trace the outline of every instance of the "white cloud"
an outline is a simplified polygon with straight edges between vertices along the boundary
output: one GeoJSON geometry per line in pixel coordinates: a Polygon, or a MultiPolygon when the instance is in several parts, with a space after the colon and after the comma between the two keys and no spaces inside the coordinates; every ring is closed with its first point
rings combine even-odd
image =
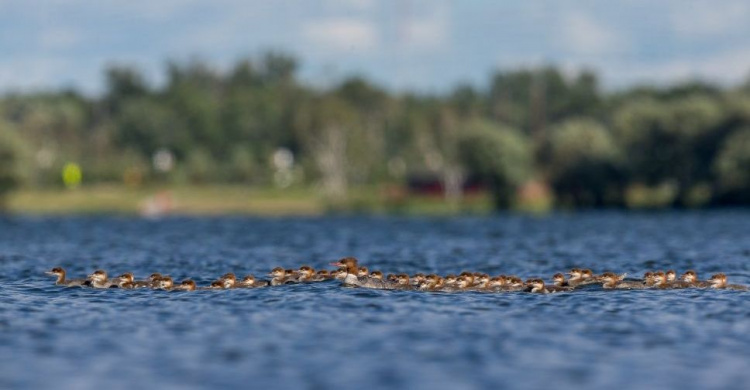
{"type": "Polygon", "coordinates": [[[306,40],[315,45],[325,50],[340,51],[366,51],[375,49],[379,44],[379,38],[375,26],[370,22],[358,19],[348,18],[337,18],[333,19],[320,20],[308,23],[304,26],[302,32],[306,40]]]}
{"type": "Polygon", "coordinates": [[[669,16],[672,29],[678,33],[693,36],[718,36],[747,30],[750,23],[750,4],[746,1],[726,1],[720,2],[712,1],[686,2],[680,1],[674,5],[669,16]]]}
{"type": "Polygon", "coordinates": [[[575,54],[584,55],[598,55],[622,51],[630,46],[627,39],[591,16],[583,12],[570,12],[563,16],[561,20],[559,37],[562,48],[575,54]]]}

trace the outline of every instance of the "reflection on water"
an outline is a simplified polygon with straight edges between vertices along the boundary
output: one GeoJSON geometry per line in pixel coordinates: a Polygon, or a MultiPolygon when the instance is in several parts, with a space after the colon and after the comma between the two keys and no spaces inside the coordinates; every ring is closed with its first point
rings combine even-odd
{"type": "Polygon", "coordinates": [[[355,384],[360,387],[425,388],[580,386],[718,388],[743,388],[750,378],[750,309],[748,293],[701,290],[640,291],[603,291],[597,288],[555,295],[462,293],[455,294],[347,289],[331,282],[264,289],[185,292],[59,288],[43,272],[57,265],[67,268],[70,277],[81,277],[99,267],[116,274],[132,270],[140,279],[157,270],[178,279],[192,277],[203,286],[225,272],[265,274],[274,266],[294,267],[306,263],[318,268],[344,255],[357,256],[371,268],[385,271],[454,273],[465,270],[547,277],[577,265],[638,275],[653,268],[696,269],[701,277],[723,270],[734,283],[750,284],[750,212],[735,211],[645,214],[593,213],[534,218],[511,216],[455,219],[354,217],[298,219],[173,218],[156,221],[113,217],[68,218],[11,218],[0,222],[0,387],[124,388],[144,385],[325,388],[355,384]]]}

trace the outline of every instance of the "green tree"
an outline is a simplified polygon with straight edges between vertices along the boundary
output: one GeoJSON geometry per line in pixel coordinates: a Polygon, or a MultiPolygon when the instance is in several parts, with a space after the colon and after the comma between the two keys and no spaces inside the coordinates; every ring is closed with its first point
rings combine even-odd
{"type": "Polygon", "coordinates": [[[750,204],[750,127],[745,127],[735,132],[724,141],[721,149],[713,165],[713,169],[718,177],[718,183],[722,198],[725,203],[740,204],[750,204]]]}
{"type": "Polygon", "coordinates": [[[26,146],[23,140],[9,124],[0,119],[0,210],[5,208],[8,194],[19,187],[22,183],[25,177],[26,168],[23,161],[26,154],[26,146]]]}
{"type": "Polygon", "coordinates": [[[581,119],[569,119],[552,129],[552,135],[549,140],[549,163],[547,170],[552,185],[561,204],[576,207],[598,207],[621,203],[622,186],[618,150],[609,132],[598,122],[586,118],[581,119]]]}
{"type": "Polygon", "coordinates": [[[490,188],[497,209],[508,209],[512,204],[516,189],[531,176],[533,167],[533,158],[529,141],[516,130],[485,121],[476,121],[469,124],[459,143],[459,151],[463,165],[467,168],[470,174],[483,180],[490,188]]]}

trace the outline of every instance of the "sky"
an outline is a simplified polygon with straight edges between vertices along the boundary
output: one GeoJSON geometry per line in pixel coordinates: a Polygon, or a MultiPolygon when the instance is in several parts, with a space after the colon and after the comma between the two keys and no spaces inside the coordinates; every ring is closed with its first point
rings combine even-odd
{"type": "Polygon", "coordinates": [[[287,53],[300,60],[300,78],[313,85],[327,86],[351,75],[364,76],[394,91],[444,92],[463,82],[484,86],[495,70],[513,70],[528,66],[557,65],[569,75],[586,68],[597,72],[605,89],[621,89],[637,84],[666,85],[694,78],[730,86],[747,80],[750,75],[750,0],[630,0],[626,1],[512,0],[434,0],[428,1],[406,0],[145,0],[0,0],[0,93],[74,87],[89,94],[101,93],[104,83],[103,70],[114,63],[138,66],[153,83],[163,82],[166,61],[204,59],[221,71],[240,58],[258,56],[270,49],[287,53]]]}

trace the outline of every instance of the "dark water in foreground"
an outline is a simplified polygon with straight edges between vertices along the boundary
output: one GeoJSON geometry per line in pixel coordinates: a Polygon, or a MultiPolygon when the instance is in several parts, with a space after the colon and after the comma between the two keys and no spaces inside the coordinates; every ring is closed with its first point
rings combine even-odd
{"type": "Polygon", "coordinates": [[[355,255],[372,268],[387,271],[452,273],[467,270],[546,277],[575,266],[641,275],[646,269],[696,269],[701,277],[723,270],[734,283],[750,284],[750,211],[647,214],[592,213],[539,218],[512,217],[452,219],[355,217],[303,219],[173,218],[155,221],[124,218],[13,218],[0,221],[0,388],[155,388],[197,388],[209,385],[233,388],[284,387],[306,389],[338,387],[371,388],[569,388],[746,388],[750,375],[750,293],[700,290],[646,291],[603,291],[598,289],[555,295],[459,293],[455,294],[344,289],[332,282],[265,289],[183,292],[70,289],[59,288],[42,272],[60,264],[75,278],[101,267],[115,274],[133,270],[139,278],[158,270],[179,279],[190,277],[203,284],[226,272],[265,274],[274,266],[294,267],[306,263],[318,268],[344,255],[355,255]]]}

